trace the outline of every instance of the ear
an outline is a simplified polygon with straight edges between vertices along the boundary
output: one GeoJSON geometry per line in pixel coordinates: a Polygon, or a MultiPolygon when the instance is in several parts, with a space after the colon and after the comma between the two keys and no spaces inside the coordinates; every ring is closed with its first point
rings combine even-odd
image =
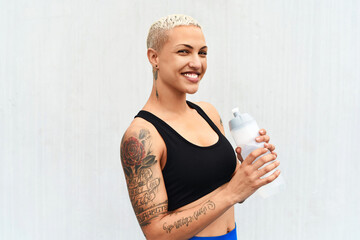
{"type": "Polygon", "coordinates": [[[153,68],[154,68],[159,65],[158,52],[152,48],[148,48],[147,52],[147,56],[149,61],[153,68]]]}

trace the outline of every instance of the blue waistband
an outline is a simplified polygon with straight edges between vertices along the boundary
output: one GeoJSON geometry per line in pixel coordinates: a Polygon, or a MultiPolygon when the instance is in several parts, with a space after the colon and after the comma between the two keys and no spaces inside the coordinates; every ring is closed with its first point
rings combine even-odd
{"type": "Polygon", "coordinates": [[[195,236],[189,239],[190,240],[197,240],[195,239],[202,240],[237,240],[236,225],[235,223],[235,228],[231,231],[228,233],[224,235],[219,236],[205,237],[199,237],[195,236]]]}

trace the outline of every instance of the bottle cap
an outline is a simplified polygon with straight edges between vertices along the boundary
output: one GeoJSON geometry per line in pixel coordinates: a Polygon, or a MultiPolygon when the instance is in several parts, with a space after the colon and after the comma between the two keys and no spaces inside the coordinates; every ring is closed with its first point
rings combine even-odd
{"type": "Polygon", "coordinates": [[[233,110],[232,108],[232,112],[234,116],[234,118],[233,119],[229,121],[229,125],[230,131],[234,129],[238,129],[243,127],[249,123],[249,122],[254,120],[252,116],[247,113],[240,114],[239,110],[238,108],[234,108],[233,110]]]}
{"type": "Polygon", "coordinates": [[[240,116],[239,108],[237,107],[232,109],[232,114],[233,112],[234,117],[240,116]]]}

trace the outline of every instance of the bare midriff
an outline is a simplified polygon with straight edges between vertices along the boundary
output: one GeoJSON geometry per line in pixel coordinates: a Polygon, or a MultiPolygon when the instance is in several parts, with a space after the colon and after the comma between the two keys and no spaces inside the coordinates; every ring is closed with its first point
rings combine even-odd
{"type": "MultiPolygon", "coordinates": [[[[232,207],[228,209],[228,210],[196,235],[197,236],[201,237],[220,236],[226,234],[235,228],[234,207],[233,205],[232,207]]],[[[189,204],[178,209],[177,211],[185,210],[196,206],[204,202],[216,194],[224,188],[227,184],[225,184],[220,187],[212,192],[197,200],[189,204]]]]}

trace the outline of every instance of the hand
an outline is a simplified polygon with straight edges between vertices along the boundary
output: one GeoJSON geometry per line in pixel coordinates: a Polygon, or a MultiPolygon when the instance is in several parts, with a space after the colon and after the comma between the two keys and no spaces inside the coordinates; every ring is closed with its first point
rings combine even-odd
{"type": "Polygon", "coordinates": [[[279,166],[280,162],[275,160],[277,156],[271,153],[263,156],[254,162],[255,159],[264,154],[268,151],[268,148],[258,148],[249,154],[243,162],[242,164],[238,164],[232,178],[228,184],[227,189],[230,193],[231,199],[233,202],[233,204],[245,201],[248,197],[252,195],[257,189],[275,180],[279,176],[280,172],[279,169],[273,173],[265,178],[260,178],[270,172],[279,166]],[[275,161],[262,168],[260,167],[272,161],[275,161]]]}
{"type": "MultiPolygon", "coordinates": [[[[274,145],[269,143],[270,139],[270,138],[267,134],[266,136],[266,131],[265,129],[261,129],[260,128],[259,133],[260,136],[255,139],[257,143],[258,142],[265,142],[264,145],[265,148],[269,148],[268,149],[271,153],[276,155],[277,157],[277,153],[275,151],[274,153],[275,147],[274,145]]],[[[240,153],[241,153],[241,148],[237,146],[236,151],[238,154],[238,159],[241,161],[239,162],[243,162],[243,159],[240,153]]]]}
{"type": "Polygon", "coordinates": [[[238,157],[243,164],[238,164],[236,169],[231,180],[227,186],[227,188],[230,192],[233,201],[236,201],[233,203],[243,202],[259,188],[275,180],[279,176],[280,172],[279,170],[276,171],[269,176],[265,178],[260,178],[275,169],[281,163],[278,161],[273,161],[277,158],[277,154],[274,152],[275,146],[269,143],[270,137],[266,135],[266,131],[263,129],[259,131],[260,135],[256,141],[259,142],[265,142],[264,148],[260,148],[255,150],[247,156],[244,162],[241,156],[241,148],[236,148],[236,150],[238,157]],[[259,158],[255,163],[254,160],[267,152],[269,149],[270,153],[259,158]],[[273,162],[264,167],[263,166],[272,161],[273,162]]]}

